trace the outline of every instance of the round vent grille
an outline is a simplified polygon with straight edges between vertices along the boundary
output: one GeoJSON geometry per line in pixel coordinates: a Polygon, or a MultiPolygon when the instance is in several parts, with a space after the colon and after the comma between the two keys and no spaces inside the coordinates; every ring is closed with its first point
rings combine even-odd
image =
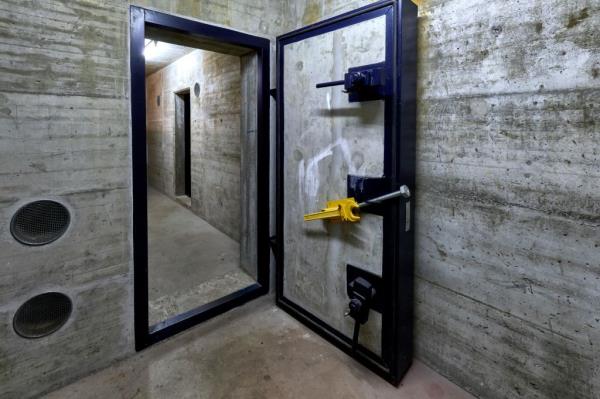
{"type": "Polygon", "coordinates": [[[72,309],[72,302],[66,295],[56,292],[48,292],[36,296],[28,300],[19,308],[14,317],[13,322],[13,327],[16,333],[25,338],[39,338],[50,334],[61,328],[66,322],[70,316],[72,309]]]}
{"type": "Polygon", "coordinates": [[[57,202],[49,200],[41,200],[26,204],[16,212],[11,221],[11,233],[16,240],[27,245],[42,245],[47,244],[59,238],[67,230],[70,220],[70,216],[68,211],[65,206],[57,202]]]}

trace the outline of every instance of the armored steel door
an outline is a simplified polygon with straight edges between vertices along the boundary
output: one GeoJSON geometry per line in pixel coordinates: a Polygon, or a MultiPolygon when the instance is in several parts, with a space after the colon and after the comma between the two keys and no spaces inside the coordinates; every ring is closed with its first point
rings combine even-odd
{"type": "Polygon", "coordinates": [[[355,358],[396,385],[410,365],[412,356],[413,227],[414,219],[416,6],[409,1],[383,1],[284,35],[277,39],[277,228],[274,240],[277,264],[277,304],[355,358]],[[329,200],[352,198],[362,206],[353,210],[361,220],[323,219],[305,221],[304,215],[326,208],[329,200]],[[374,203],[368,202],[390,193],[402,194],[374,203]]]}

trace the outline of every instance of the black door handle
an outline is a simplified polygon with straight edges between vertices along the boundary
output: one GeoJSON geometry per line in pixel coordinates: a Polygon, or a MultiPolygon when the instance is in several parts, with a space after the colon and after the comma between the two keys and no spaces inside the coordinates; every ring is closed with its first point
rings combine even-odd
{"type": "Polygon", "coordinates": [[[386,69],[384,63],[374,64],[351,68],[346,73],[343,80],[330,81],[316,84],[316,88],[323,88],[344,85],[344,92],[348,93],[350,102],[370,101],[384,98],[387,92],[386,83],[386,69]]]}
{"type": "Polygon", "coordinates": [[[321,83],[316,84],[316,88],[322,88],[334,86],[343,85],[345,84],[345,80],[336,80],[338,81],[333,81],[329,82],[321,83]]]}

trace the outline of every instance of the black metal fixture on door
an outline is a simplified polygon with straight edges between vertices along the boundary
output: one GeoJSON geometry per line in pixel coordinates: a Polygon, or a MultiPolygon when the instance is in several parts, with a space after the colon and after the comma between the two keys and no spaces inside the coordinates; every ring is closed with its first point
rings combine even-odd
{"type": "Polygon", "coordinates": [[[316,88],[323,88],[344,85],[343,91],[349,95],[349,102],[358,102],[378,100],[383,99],[388,94],[388,75],[385,63],[380,63],[350,68],[344,76],[344,80],[340,80],[316,84],[316,88]]]}
{"type": "Polygon", "coordinates": [[[345,315],[353,318],[355,322],[354,327],[352,343],[352,348],[355,352],[358,346],[360,327],[368,321],[371,302],[375,295],[376,291],[372,284],[368,281],[361,277],[358,277],[348,284],[348,290],[350,301],[348,305],[348,309],[345,315]]]}
{"type": "Polygon", "coordinates": [[[382,282],[380,277],[365,270],[352,265],[347,265],[346,279],[347,283],[347,294],[349,299],[348,308],[344,316],[353,318],[355,322],[352,341],[352,349],[355,353],[358,350],[360,326],[368,323],[370,311],[375,311],[382,314],[383,308],[382,282]]]}

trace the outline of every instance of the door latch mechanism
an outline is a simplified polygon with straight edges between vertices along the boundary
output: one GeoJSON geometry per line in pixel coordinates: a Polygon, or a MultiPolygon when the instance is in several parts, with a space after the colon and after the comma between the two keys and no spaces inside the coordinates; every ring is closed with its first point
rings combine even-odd
{"type": "Polygon", "coordinates": [[[376,290],[370,282],[361,277],[357,277],[348,284],[348,289],[350,300],[347,311],[345,315],[353,318],[355,321],[352,344],[352,350],[357,351],[359,335],[361,325],[365,324],[368,320],[371,307],[371,303],[376,294],[376,290]]]}
{"type": "Polygon", "coordinates": [[[328,201],[326,207],[319,212],[312,213],[304,215],[304,221],[325,220],[340,222],[349,222],[354,223],[360,220],[359,210],[373,205],[377,205],[389,200],[400,197],[409,198],[411,194],[409,188],[403,184],[399,190],[374,198],[365,201],[359,204],[353,197],[338,200],[328,201]]]}
{"type": "Polygon", "coordinates": [[[323,88],[341,85],[344,86],[344,92],[349,94],[349,102],[356,102],[369,101],[381,99],[387,95],[386,86],[386,69],[384,63],[379,63],[350,68],[342,80],[340,80],[316,84],[316,88],[323,88]]]}

